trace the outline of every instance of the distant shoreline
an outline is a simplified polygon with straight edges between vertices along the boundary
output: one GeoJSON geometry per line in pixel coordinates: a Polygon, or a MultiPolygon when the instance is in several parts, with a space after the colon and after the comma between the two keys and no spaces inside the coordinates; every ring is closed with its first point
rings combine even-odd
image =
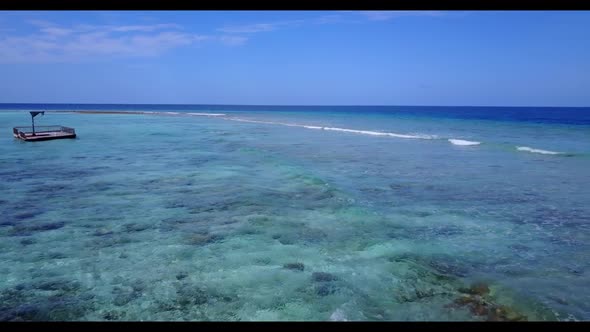
{"type": "MultiPolygon", "coordinates": [[[[111,111],[89,110],[48,110],[44,112],[72,113],[89,114],[128,114],[151,115],[157,115],[161,114],[166,115],[196,115],[194,114],[201,115],[222,115],[217,113],[201,113],[179,112],[155,111],[111,111]]],[[[25,110],[21,110],[25,112],[25,110]]]]}
{"type": "Polygon", "coordinates": [[[227,114],[217,113],[190,112],[177,112],[155,111],[110,111],[88,110],[56,110],[54,111],[46,111],[49,112],[76,113],[83,114],[123,114],[146,115],[157,115],[180,116],[190,115],[193,116],[224,116],[227,114]]]}
{"type": "Polygon", "coordinates": [[[72,113],[91,114],[150,114],[154,112],[133,111],[109,111],[89,110],[56,110],[54,111],[47,111],[50,112],[61,112],[72,113]]]}

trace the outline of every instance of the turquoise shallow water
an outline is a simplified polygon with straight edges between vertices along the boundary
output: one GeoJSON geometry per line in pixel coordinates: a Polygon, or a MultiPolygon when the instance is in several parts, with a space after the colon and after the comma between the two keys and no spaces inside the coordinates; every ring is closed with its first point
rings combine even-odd
{"type": "Polygon", "coordinates": [[[211,117],[183,114],[87,114],[47,112],[37,124],[61,124],[76,128],[78,139],[30,143],[12,138],[11,127],[28,124],[28,113],[3,110],[0,119],[0,216],[0,320],[485,320],[489,319],[590,320],[588,279],[590,220],[590,128],[586,125],[542,124],[410,117],[381,114],[274,112],[223,112],[226,116],[211,117]],[[448,138],[481,143],[467,146],[451,144],[448,138]],[[469,287],[475,283],[486,283],[487,287],[469,287]]]}

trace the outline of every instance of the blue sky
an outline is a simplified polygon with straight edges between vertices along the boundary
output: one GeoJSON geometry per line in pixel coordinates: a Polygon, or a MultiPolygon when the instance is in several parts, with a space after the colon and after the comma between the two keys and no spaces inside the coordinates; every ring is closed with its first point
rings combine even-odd
{"type": "Polygon", "coordinates": [[[590,106],[590,11],[504,11],[369,11],[186,11],[114,12],[88,11],[0,12],[0,102],[45,103],[135,103],[202,104],[313,105],[479,105],[502,106],[590,106]]]}

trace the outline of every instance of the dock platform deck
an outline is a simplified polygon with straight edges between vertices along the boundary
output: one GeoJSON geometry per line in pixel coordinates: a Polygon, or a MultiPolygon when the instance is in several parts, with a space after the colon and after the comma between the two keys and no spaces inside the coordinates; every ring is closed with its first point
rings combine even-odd
{"type": "Polygon", "coordinates": [[[76,134],[73,128],[56,125],[57,126],[35,126],[35,130],[33,134],[33,127],[13,127],[13,133],[14,137],[18,138],[25,141],[41,141],[57,139],[76,138],[76,134]]]}

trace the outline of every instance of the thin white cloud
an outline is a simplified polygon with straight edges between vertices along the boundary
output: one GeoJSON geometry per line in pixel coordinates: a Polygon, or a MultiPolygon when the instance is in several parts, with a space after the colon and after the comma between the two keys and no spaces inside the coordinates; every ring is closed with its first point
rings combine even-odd
{"type": "Polygon", "coordinates": [[[231,26],[227,26],[217,29],[217,31],[230,34],[244,34],[274,31],[286,26],[300,26],[306,24],[320,25],[325,24],[348,23],[360,23],[367,20],[372,21],[384,21],[403,16],[427,16],[434,17],[447,15],[447,13],[440,11],[357,11],[345,10],[343,11],[338,11],[313,18],[287,21],[281,21],[270,23],[259,23],[231,26]]]}
{"type": "Polygon", "coordinates": [[[441,11],[359,11],[358,13],[362,15],[369,20],[374,21],[383,21],[392,19],[404,16],[442,16],[446,14],[441,11]]]}
{"type": "Polygon", "coordinates": [[[320,24],[338,23],[342,21],[343,18],[342,15],[334,14],[330,15],[324,15],[317,18],[313,20],[313,23],[320,24]]]}
{"type": "Polygon", "coordinates": [[[55,24],[51,22],[43,20],[34,19],[30,19],[25,21],[26,23],[42,28],[51,27],[55,26],[55,24]]]}
{"type": "Polygon", "coordinates": [[[190,46],[209,40],[215,40],[229,46],[242,45],[247,38],[222,38],[178,31],[181,27],[175,24],[131,25],[113,25],[103,26],[81,25],[70,27],[62,27],[51,22],[36,20],[27,22],[39,28],[36,33],[25,35],[4,34],[4,36],[0,36],[0,63],[31,63],[64,62],[90,60],[107,56],[112,57],[144,57],[157,56],[171,49],[190,46]]]}
{"type": "Polygon", "coordinates": [[[240,36],[236,36],[226,35],[228,36],[223,36],[219,37],[219,40],[224,44],[230,46],[239,46],[244,44],[248,39],[247,37],[240,36]]]}
{"type": "Polygon", "coordinates": [[[68,35],[72,33],[74,31],[70,29],[61,28],[57,27],[45,27],[40,29],[40,33],[41,32],[47,35],[47,37],[55,38],[68,35]]]}
{"type": "Polygon", "coordinates": [[[35,62],[63,62],[89,60],[98,58],[122,56],[127,57],[141,57],[158,56],[174,48],[187,47],[208,41],[227,46],[237,46],[244,45],[252,34],[305,25],[312,25],[358,23],[370,21],[385,21],[404,16],[452,16],[452,14],[438,11],[335,11],[335,12],[305,19],[227,26],[217,29],[220,34],[204,35],[186,32],[179,24],[162,24],[114,25],[97,25],[81,24],[66,26],[43,20],[28,20],[27,23],[37,28],[37,32],[26,35],[17,34],[15,29],[0,29],[0,63],[35,62]]]}
{"type": "Polygon", "coordinates": [[[238,34],[243,33],[251,33],[266,32],[276,30],[281,27],[288,26],[293,26],[301,24],[305,22],[305,20],[293,20],[289,21],[282,21],[271,23],[260,23],[243,25],[233,26],[228,26],[217,29],[217,31],[228,33],[234,33],[238,34]]]}
{"type": "Polygon", "coordinates": [[[271,31],[276,29],[276,25],[267,23],[262,23],[258,24],[253,24],[240,26],[224,27],[217,30],[225,33],[253,33],[271,31]]]}
{"type": "Polygon", "coordinates": [[[181,27],[176,24],[156,24],[154,25],[141,25],[119,26],[110,26],[110,30],[114,32],[128,32],[132,31],[149,32],[162,29],[180,29],[181,27]]]}

